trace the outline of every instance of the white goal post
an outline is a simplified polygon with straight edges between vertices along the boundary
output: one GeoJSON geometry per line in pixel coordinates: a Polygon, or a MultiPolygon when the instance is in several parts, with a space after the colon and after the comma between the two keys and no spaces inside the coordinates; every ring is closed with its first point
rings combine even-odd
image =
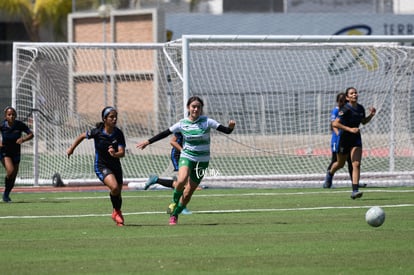
{"type": "MultiPolygon", "coordinates": [[[[205,100],[205,114],[226,125],[230,118],[237,121],[236,130],[229,136],[212,131],[212,159],[203,183],[216,187],[285,186],[321,186],[330,160],[330,141],[329,114],[335,103],[336,95],[352,85],[360,92],[359,102],[367,108],[376,106],[377,114],[371,122],[361,128],[363,141],[362,182],[386,185],[412,184],[414,180],[412,168],[414,163],[413,116],[413,36],[199,36],[189,36],[164,44],[90,44],[68,43],[15,43],[13,54],[13,102],[19,117],[36,130],[33,142],[23,145],[23,155],[18,184],[49,184],[54,174],[59,173],[65,183],[97,183],[93,170],[93,142],[84,141],[69,161],[65,156],[66,149],[76,136],[91,127],[100,120],[100,111],[107,105],[112,105],[119,109],[119,127],[123,129],[127,139],[127,156],[122,160],[125,180],[142,182],[152,173],[168,175],[170,146],[167,139],[154,144],[143,151],[135,149],[135,143],[165,129],[186,114],[186,98],[196,94],[205,100]]],[[[335,177],[334,184],[347,186],[351,183],[344,167],[335,177]]]]}

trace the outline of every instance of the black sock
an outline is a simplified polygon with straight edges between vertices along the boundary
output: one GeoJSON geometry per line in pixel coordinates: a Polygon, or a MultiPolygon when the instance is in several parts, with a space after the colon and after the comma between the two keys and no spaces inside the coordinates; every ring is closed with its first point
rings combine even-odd
{"type": "Polygon", "coordinates": [[[353,192],[358,192],[358,184],[352,184],[352,188],[353,192]]]}
{"type": "Polygon", "coordinates": [[[111,193],[110,195],[110,197],[112,204],[113,208],[117,210],[121,210],[122,204],[122,199],[121,195],[115,196],[114,197],[111,193]]]}
{"type": "Polygon", "coordinates": [[[14,182],[12,182],[10,178],[5,177],[5,185],[4,194],[7,198],[8,197],[10,193],[14,186],[14,182]]]}
{"type": "Polygon", "coordinates": [[[173,184],[174,180],[170,179],[165,179],[159,178],[157,181],[157,183],[161,185],[169,188],[173,188],[173,184]]]}

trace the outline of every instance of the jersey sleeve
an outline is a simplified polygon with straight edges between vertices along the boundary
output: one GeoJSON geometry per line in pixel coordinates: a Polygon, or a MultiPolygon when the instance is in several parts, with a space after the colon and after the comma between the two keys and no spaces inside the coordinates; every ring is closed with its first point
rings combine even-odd
{"type": "Polygon", "coordinates": [[[178,122],[176,123],[169,128],[170,131],[175,134],[176,133],[180,132],[181,128],[181,124],[182,123],[178,122]]]}
{"type": "Polygon", "coordinates": [[[119,132],[118,136],[119,134],[118,146],[125,148],[126,146],[125,136],[124,136],[123,132],[119,129],[118,130],[119,132]]]}
{"type": "Polygon", "coordinates": [[[86,139],[92,139],[96,136],[98,132],[98,128],[92,128],[94,129],[90,129],[86,131],[86,139]]]}
{"type": "Polygon", "coordinates": [[[207,119],[208,127],[215,129],[217,129],[219,127],[220,123],[213,119],[209,118],[207,119]]]}
{"type": "Polygon", "coordinates": [[[340,108],[335,107],[337,108],[332,109],[330,117],[330,120],[331,122],[336,121],[334,120],[338,117],[339,109],[340,108]]]}
{"type": "Polygon", "coordinates": [[[31,134],[32,132],[30,128],[25,123],[21,122],[21,128],[23,132],[27,134],[31,134]]]}

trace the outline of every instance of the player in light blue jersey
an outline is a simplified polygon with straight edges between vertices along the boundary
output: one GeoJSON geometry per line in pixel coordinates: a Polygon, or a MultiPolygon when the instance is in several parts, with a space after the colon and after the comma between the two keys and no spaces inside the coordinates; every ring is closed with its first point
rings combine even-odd
{"type": "Polygon", "coordinates": [[[191,199],[192,195],[197,188],[201,181],[209,164],[210,156],[210,129],[212,128],[224,133],[229,134],[233,131],[235,124],[235,120],[230,120],[227,127],[222,125],[215,120],[202,115],[202,112],[204,104],[201,98],[194,96],[187,101],[188,117],[181,120],[166,130],[154,136],[148,140],[139,143],[135,146],[140,149],[143,149],[150,144],[169,136],[170,134],[180,132],[183,136],[183,148],[180,155],[178,176],[177,180],[177,184],[174,190],[172,202],[169,206],[167,211],[170,215],[170,225],[177,225],[178,216],[187,205],[191,199]]]}
{"type": "MultiPolygon", "coordinates": [[[[345,93],[341,92],[341,93],[337,94],[336,100],[337,106],[334,106],[336,107],[332,109],[330,116],[330,125],[332,133],[331,138],[331,161],[327,169],[327,171],[329,171],[334,163],[337,161],[337,157],[339,142],[339,134],[340,130],[338,128],[332,127],[332,124],[338,116],[339,111],[346,103],[346,97],[345,93]]],[[[352,161],[350,160],[350,156],[348,156],[347,161],[348,165],[348,169],[351,180],[352,180],[352,172],[353,170],[352,165],[352,161]]],[[[332,188],[332,181],[329,183],[326,182],[323,184],[323,188],[332,188]]]]}

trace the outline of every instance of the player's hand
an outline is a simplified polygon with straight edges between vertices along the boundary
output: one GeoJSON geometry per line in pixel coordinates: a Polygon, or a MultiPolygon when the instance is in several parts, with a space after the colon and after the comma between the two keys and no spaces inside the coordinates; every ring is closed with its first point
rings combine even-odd
{"type": "Polygon", "coordinates": [[[375,107],[371,107],[370,110],[371,117],[372,115],[373,117],[376,113],[376,108],[375,107]]]}
{"type": "Polygon", "coordinates": [[[136,143],[136,148],[141,149],[141,150],[145,149],[145,147],[149,145],[149,141],[147,140],[142,142],[141,142],[137,144],[136,143]]]}
{"type": "Polygon", "coordinates": [[[350,132],[356,134],[360,132],[360,129],[358,128],[350,128],[350,132]]]}
{"type": "Polygon", "coordinates": [[[228,126],[229,128],[234,129],[234,128],[236,124],[237,123],[233,120],[230,120],[228,126]]]}
{"type": "Polygon", "coordinates": [[[68,157],[68,160],[73,153],[73,150],[71,146],[70,148],[68,148],[66,152],[68,157]]]}
{"type": "Polygon", "coordinates": [[[114,146],[109,146],[108,148],[108,152],[113,158],[115,154],[116,153],[113,147],[114,146]]]}

